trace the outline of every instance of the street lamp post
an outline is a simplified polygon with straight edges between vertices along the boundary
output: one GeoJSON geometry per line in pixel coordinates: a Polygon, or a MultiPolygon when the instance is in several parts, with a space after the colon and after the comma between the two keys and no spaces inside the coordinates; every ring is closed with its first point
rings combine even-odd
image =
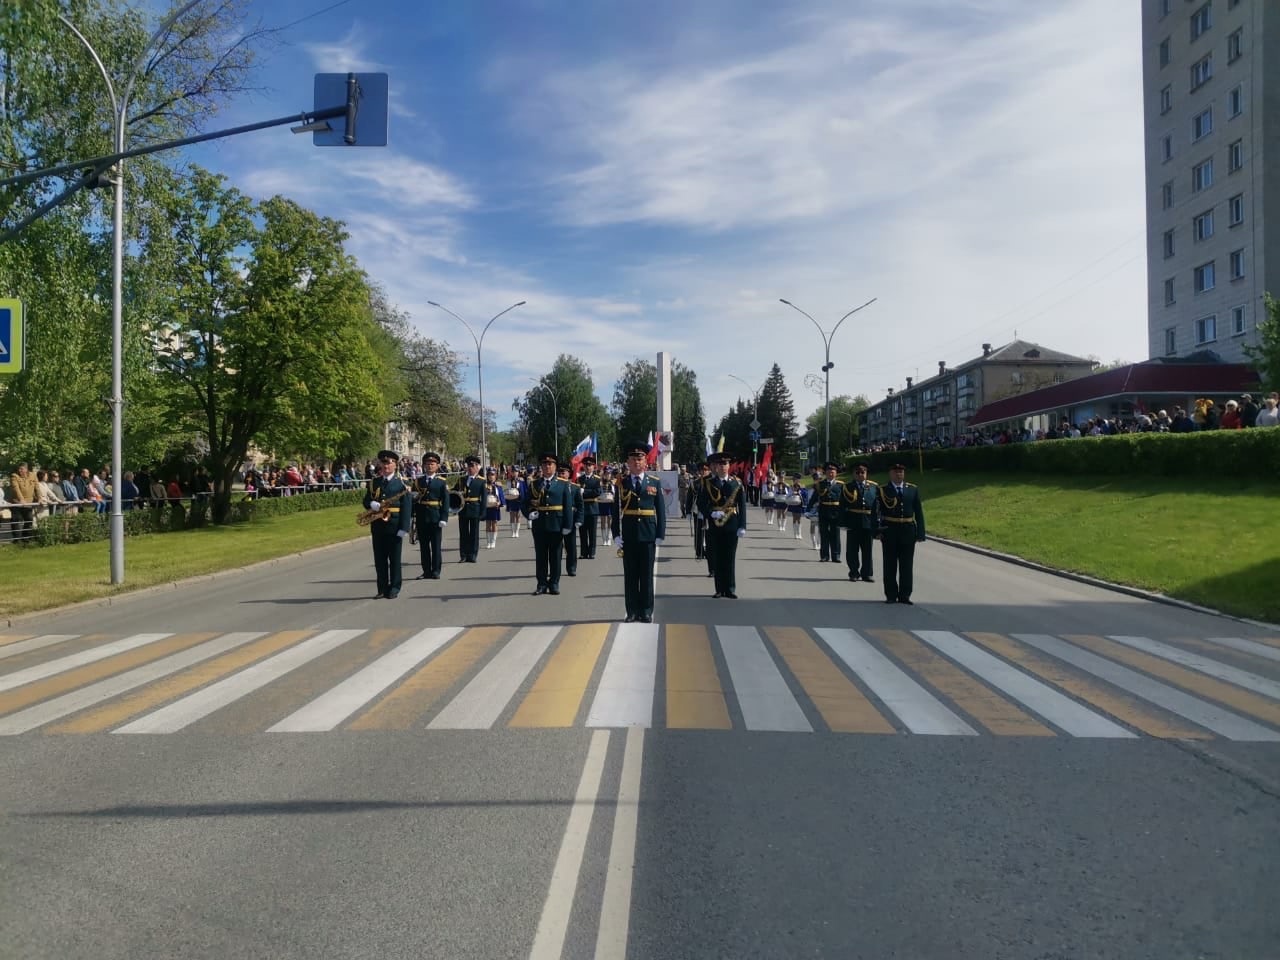
{"type": "Polygon", "coordinates": [[[829,387],[830,371],[834,365],[830,359],[831,343],[836,332],[845,319],[875,302],[877,298],[873,298],[865,303],[851,310],[838,320],[830,333],[825,332],[813,317],[786,299],[780,298],[780,302],[791,307],[811,320],[819,331],[823,338],[825,351],[824,364],[822,368],[825,376],[824,391],[825,417],[825,460],[829,462],[831,458],[830,451],[830,406],[829,387]]]}
{"type": "Polygon", "coordinates": [[[483,463],[487,466],[487,456],[485,414],[483,399],[482,360],[482,345],[484,337],[492,323],[506,313],[520,306],[524,305],[527,301],[522,300],[510,306],[492,317],[485,325],[478,338],[469,322],[436,301],[428,301],[429,305],[442,310],[461,322],[472,336],[476,346],[477,358],[477,373],[479,400],[480,437],[480,447],[479,454],[483,463]]]}
{"type": "MultiPolygon", "coordinates": [[[[748,382],[736,375],[730,373],[726,375],[740,382],[752,392],[753,398],[753,421],[758,423],[758,394],[763,387],[763,383],[758,387],[753,389],[748,382]]],[[[753,440],[753,471],[757,464],[758,457],[757,453],[758,449],[757,442],[753,440]]],[[[758,428],[753,426],[751,431],[755,432],[758,428]]]]}
{"type": "MultiPolygon", "coordinates": [[[[111,506],[109,520],[111,584],[119,584],[124,582],[124,526],[122,492],[123,377],[122,368],[122,316],[124,197],[124,160],[117,160],[115,167],[113,187],[112,373],[112,392],[109,402],[112,418],[112,463],[111,506]]],[[[112,80],[102,60],[87,38],[65,15],[58,14],[58,19],[67,26],[87,50],[102,74],[111,103],[115,153],[126,152],[127,115],[133,87],[152,49],[176,21],[202,0],[191,0],[163,21],[135,60],[121,97],[117,98],[112,80]]]]}
{"type": "Polygon", "coordinates": [[[559,434],[558,405],[557,397],[555,391],[541,379],[530,378],[536,385],[541,387],[547,391],[552,398],[553,408],[553,451],[558,460],[558,438],[559,434]]]}

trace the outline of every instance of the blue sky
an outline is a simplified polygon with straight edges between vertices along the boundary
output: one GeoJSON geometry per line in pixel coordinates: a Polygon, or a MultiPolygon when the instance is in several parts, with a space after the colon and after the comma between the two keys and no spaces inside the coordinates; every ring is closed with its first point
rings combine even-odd
{"type": "MultiPolygon", "coordinates": [[[[426,303],[435,299],[478,326],[516,300],[529,302],[496,322],[484,340],[484,399],[507,427],[511,403],[564,352],[585,360],[606,403],[623,362],[664,349],[697,372],[710,425],[745,391],[730,373],[757,386],[779,362],[802,417],[821,405],[821,389],[806,388],[823,363],[823,338],[808,320],[777,301],[787,297],[830,328],[844,312],[874,297],[877,302],[846,322],[832,340],[832,395],[865,393],[874,401],[893,388],[1018,336],[1086,357],[1147,359],[1140,30],[1137,5],[1105,0],[1044,4],[1013,0],[805,0],[784,3],[719,0],[429,2],[422,0],[354,0],[300,22],[262,64],[253,83],[265,89],[237,98],[216,124],[250,122],[310,107],[314,72],[378,71],[390,74],[390,145],[384,149],[321,149],[281,128],[191,149],[188,155],[259,199],[280,193],[349,224],[349,248],[426,335],[449,342],[466,360],[464,390],[476,391],[475,345],[460,323],[426,303]]],[[[254,11],[267,26],[289,23],[330,6],[335,0],[255,0],[254,11]]]]}

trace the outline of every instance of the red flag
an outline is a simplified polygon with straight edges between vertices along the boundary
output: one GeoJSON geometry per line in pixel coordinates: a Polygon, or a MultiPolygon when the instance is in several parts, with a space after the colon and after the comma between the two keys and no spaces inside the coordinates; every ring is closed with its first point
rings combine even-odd
{"type": "Polygon", "coordinates": [[[758,468],[758,476],[761,482],[768,474],[769,468],[772,458],[772,444],[767,444],[764,455],[758,468]]]}
{"type": "Polygon", "coordinates": [[[647,455],[647,465],[652,469],[657,463],[659,452],[658,446],[655,442],[653,433],[651,430],[648,440],[649,451],[647,455]]]}

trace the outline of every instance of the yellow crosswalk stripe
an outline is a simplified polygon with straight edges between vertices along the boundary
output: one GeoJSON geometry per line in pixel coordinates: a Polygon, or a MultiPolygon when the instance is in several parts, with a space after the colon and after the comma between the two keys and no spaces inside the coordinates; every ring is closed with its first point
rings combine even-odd
{"type": "Polygon", "coordinates": [[[1063,635],[1063,639],[1115,661],[1123,663],[1197,694],[1217,701],[1239,712],[1280,727],[1280,704],[1260,695],[1118,643],[1094,635],[1063,635]]]}
{"type": "Polygon", "coordinates": [[[609,625],[605,623],[585,623],[569,627],[508,725],[523,728],[565,728],[573,726],[608,633],[609,625]]]}
{"type": "Polygon", "coordinates": [[[1280,638],[1273,638],[1251,637],[1249,639],[1259,643],[1265,644],[1269,646],[1280,648],[1280,638]]]}
{"type": "MultiPolygon", "coordinates": [[[[0,694],[0,715],[9,713],[160,658],[203,642],[217,635],[213,633],[192,633],[171,636],[49,677],[0,694]]],[[[106,637],[91,636],[83,639],[96,643],[106,637]]]]}
{"type": "Polygon", "coordinates": [[[951,700],[993,734],[1009,736],[1056,736],[1053,731],[963,671],[921,642],[902,630],[869,630],[865,632],[879,640],[888,651],[907,667],[951,700]]]}
{"type": "Polygon", "coordinates": [[[1052,658],[1029,650],[1011,639],[996,633],[970,632],[963,635],[999,656],[1021,667],[1028,672],[1097,707],[1129,726],[1155,737],[1173,739],[1213,739],[1213,734],[1183,721],[1114,690],[1102,681],[1086,679],[1052,658]]]}
{"type": "Polygon", "coordinates": [[[666,698],[666,727],[676,729],[706,729],[729,730],[732,726],[706,628],[700,625],[670,624],[665,626],[666,698]]]}
{"type": "MultiPolygon", "coordinates": [[[[134,693],[46,728],[48,734],[79,734],[99,732],[111,729],[162,704],[195,690],[311,636],[311,631],[285,631],[268,636],[147,686],[134,693]]],[[[206,639],[217,634],[201,635],[206,639]]]]}
{"type": "Polygon", "coordinates": [[[895,728],[810,636],[806,630],[796,627],[766,627],[765,632],[829,728],[836,732],[894,734],[895,728]]]}
{"type": "Polygon", "coordinates": [[[509,628],[491,626],[471,628],[376,704],[347,725],[348,730],[407,730],[423,715],[500,640],[510,636],[509,628]]]}

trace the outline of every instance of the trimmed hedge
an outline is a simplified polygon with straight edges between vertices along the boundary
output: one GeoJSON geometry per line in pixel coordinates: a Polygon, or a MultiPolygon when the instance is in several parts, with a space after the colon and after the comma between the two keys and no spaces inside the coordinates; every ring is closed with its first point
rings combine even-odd
{"type": "MultiPolygon", "coordinates": [[[[272,497],[255,500],[232,500],[228,523],[249,522],[256,519],[345,506],[361,507],[364,489],[355,489],[296,494],[286,497],[272,497]]],[[[208,523],[208,501],[196,503],[170,503],[162,506],[124,511],[125,537],[157,533],[175,532],[203,526],[208,523]]],[[[74,515],[42,518],[32,538],[22,545],[39,546],[107,540],[110,536],[109,514],[83,512],[74,515]]]]}
{"type": "MultiPolygon", "coordinates": [[[[923,451],[924,470],[937,469],[959,472],[999,472],[1064,475],[1131,475],[1225,477],[1280,479],[1280,428],[1205,431],[1184,434],[1144,433],[1034,441],[1001,445],[928,449],[923,451]]],[[[892,462],[903,461],[911,471],[917,469],[921,458],[916,450],[876,453],[865,457],[874,473],[884,473],[892,462]]]]}

